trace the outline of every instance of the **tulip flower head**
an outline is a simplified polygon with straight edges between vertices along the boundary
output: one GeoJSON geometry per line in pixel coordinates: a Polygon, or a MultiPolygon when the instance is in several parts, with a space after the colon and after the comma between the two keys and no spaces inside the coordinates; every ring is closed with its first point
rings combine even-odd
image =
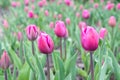
{"type": "Polygon", "coordinates": [[[66,24],[70,25],[70,18],[66,18],[66,24]]]}
{"type": "Polygon", "coordinates": [[[8,22],[5,18],[3,21],[3,24],[4,28],[8,28],[9,26],[8,22]]]}
{"type": "Polygon", "coordinates": [[[49,54],[53,52],[54,48],[54,43],[51,37],[47,34],[43,32],[41,32],[38,38],[37,42],[39,51],[44,54],[49,54]]]}
{"type": "Polygon", "coordinates": [[[88,19],[90,16],[90,12],[87,10],[83,10],[82,15],[82,16],[84,19],[88,19]]]}
{"type": "Polygon", "coordinates": [[[38,34],[38,30],[36,25],[28,25],[26,29],[26,33],[27,37],[30,41],[33,41],[37,39],[38,34]]]}
{"type": "Polygon", "coordinates": [[[65,4],[68,6],[72,5],[71,4],[71,1],[69,0],[64,0],[65,4]]]}
{"type": "Polygon", "coordinates": [[[57,21],[55,25],[55,27],[54,31],[57,37],[65,37],[66,35],[66,27],[63,21],[57,21]]]}
{"type": "Polygon", "coordinates": [[[49,26],[51,29],[54,28],[54,22],[50,22],[49,26]]]}
{"type": "Polygon", "coordinates": [[[120,11],[120,3],[118,3],[116,7],[118,11],[119,9],[120,11]]]}
{"type": "Polygon", "coordinates": [[[81,30],[86,27],[87,27],[87,26],[86,22],[79,22],[79,24],[78,25],[80,30],[81,30]]]}
{"type": "Polygon", "coordinates": [[[99,40],[99,35],[96,30],[92,27],[89,26],[87,27],[83,29],[82,28],[81,35],[81,43],[83,48],[88,51],[94,51],[98,48],[99,40]]]}
{"type": "Polygon", "coordinates": [[[5,70],[6,69],[9,67],[10,63],[10,59],[8,53],[5,51],[4,51],[1,57],[0,62],[0,67],[5,70]]]}
{"type": "Polygon", "coordinates": [[[34,13],[31,9],[28,13],[28,17],[30,18],[34,18],[34,13]]]}
{"type": "Polygon", "coordinates": [[[23,39],[22,34],[23,33],[19,32],[18,31],[17,36],[18,41],[21,41],[23,39]]]}
{"type": "Polygon", "coordinates": [[[44,12],[45,16],[49,16],[49,11],[48,10],[44,10],[46,11],[44,12]]]}
{"type": "Polygon", "coordinates": [[[112,15],[109,19],[108,23],[111,27],[115,27],[116,25],[116,18],[113,16],[112,15]]]}
{"type": "Polygon", "coordinates": [[[100,39],[104,39],[104,38],[107,34],[107,29],[105,28],[101,28],[99,35],[100,35],[100,39]]]}

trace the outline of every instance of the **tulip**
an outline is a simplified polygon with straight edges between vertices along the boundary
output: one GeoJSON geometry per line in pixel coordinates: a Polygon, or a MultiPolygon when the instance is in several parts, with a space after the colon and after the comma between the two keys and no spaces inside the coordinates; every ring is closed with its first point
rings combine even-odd
{"type": "Polygon", "coordinates": [[[4,51],[1,57],[0,62],[0,67],[4,70],[5,70],[9,67],[10,63],[10,59],[8,53],[5,51],[4,51]]]}
{"type": "Polygon", "coordinates": [[[38,30],[36,25],[28,25],[26,29],[26,33],[27,37],[30,41],[33,41],[37,39],[38,34],[38,30]]]}
{"type": "Polygon", "coordinates": [[[55,27],[54,31],[57,37],[65,37],[66,33],[66,27],[63,21],[57,21],[55,25],[55,27]]]}
{"type": "Polygon", "coordinates": [[[34,13],[31,9],[28,13],[28,17],[30,18],[34,18],[34,13]]]}
{"type": "Polygon", "coordinates": [[[37,43],[38,41],[38,48],[41,53],[45,54],[49,54],[53,52],[54,48],[54,44],[52,39],[48,34],[41,32],[39,37],[38,38],[37,43]]]}
{"type": "Polygon", "coordinates": [[[49,16],[49,11],[47,10],[45,10],[45,14],[44,12],[45,16],[49,16]]]}
{"type": "Polygon", "coordinates": [[[9,26],[8,21],[4,19],[3,22],[3,24],[4,28],[8,28],[9,26]]]}
{"type": "Polygon", "coordinates": [[[118,11],[119,9],[120,11],[120,3],[118,3],[116,7],[118,11]]]}
{"type": "Polygon", "coordinates": [[[81,40],[82,46],[85,50],[90,51],[95,51],[98,47],[99,39],[99,35],[93,27],[89,27],[89,26],[85,28],[81,31],[81,40]]]}
{"type": "Polygon", "coordinates": [[[90,16],[90,14],[88,10],[84,10],[83,9],[82,16],[84,19],[88,19],[90,16]]]}
{"type": "Polygon", "coordinates": [[[79,18],[80,17],[80,13],[78,12],[76,12],[76,17],[79,18]]]}
{"type": "Polygon", "coordinates": [[[97,4],[96,2],[94,5],[94,8],[98,8],[99,6],[98,2],[97,4]]]}
{"type": "Polygon", "coordinates": [[[54,28],[54,22],[50,22],[50,24],[49,25],[51,29],[54,28]]]}
{"type": "Polygon", "coordinates": [[[70,6],[71,2],[70,0],[64,0],[65,4],[68,6],[70,6]]]}
{"type": "Polygon", "coordinates": [[[17,36],[18,41],[21,41],[23,39],[22,34],[23,33],[19,32],[18,31],[17,36]]]}
{"type": "Polygon", "coordinates": [[[108,10],[112,10],[114,8],[114,4],[110,2],[106,5],[106,9],[108,10]]]}
{"type": "Polygon", "coordinates": [[[105,35],[107,35],[107,29],[105,28],[101,28],[99,33],[100,37],[100,39],[104,39],[105,35]]]}
{"type": "Polygon", "coordinates": [[[80,5],[79,9],[82,10],[83,10],[83,5],[80,5]]]}
{"type": "Polygon", "coordinates": [[[66,24],[70,25],[70,18],[66,18],[66,24]]]}
{"type": "Polygon", "coordinates": [[[82,29],[87,27],[87,26],[86,22],[79,22],[79,26],[78,24],[80,30],[82,30],[82,29]]]}
{"type": "Polygon", "coordinates": [[[12,1],[14,2],[11,3],[12,7],[17,7],[17,2],[12,1]]]}
{"type": "Polygon", "coordinates": [[[58,14],[58,19],[62,19],[62,14],[58,14]]]}
{"type": "Polygon", "coordinates": [[[44,4],[43,1],[39,1],[38,4],[39,7],[43,7],[44,4]]]}
{"type": "Polygon", "coordinates": [[[27,7],[29,4],[29,0],[24,0],[24,3],[27,7]]]}
{"type": "Polygon", "coordinates": [[[111,27],[115,27],[116,25],[116,18],[113,16],[112,15],[109,19],[108,23],[111,27]]]}

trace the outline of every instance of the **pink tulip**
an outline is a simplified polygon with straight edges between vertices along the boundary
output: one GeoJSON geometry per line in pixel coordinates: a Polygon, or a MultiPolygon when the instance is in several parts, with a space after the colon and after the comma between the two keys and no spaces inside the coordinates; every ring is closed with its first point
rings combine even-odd
{"type": "Polygon", "coordinates": [[[21,41],[23,39],[22,34],[23,33],[19,32],[18,31],[17,36],[18,41],[21,41]]]}
{"type": "Polygon", "coordinates": [[[3,24],[4,28],[8,28],[9,26],[8,21],[7,20],[3,20],[3,24]]]}
{"type": "Polygon", "coordinates": [[[116,7],[118,11],[119,9],[120,11],[120,3],[118,3],[116,7]]]}
{"type": "Polygon", "coordinates": [[[82,10],[83,10],[83,5],[80,5],[79,9],[82,10]]]}
{"type": "Polygon", "coordinates": [[[115,27],[116,25],[116,18],[113,16],[112,15],[109,19],[108,23],[111,27],[115,27]]]}
{"type": "Polygon", "coordinates": [[[1,57],[0,62],[0,67],[5,70],[6,69],[9,67],[10,63],[10,59],[8,53],[5,51],[4,51],[1,57]]]}
{"type": "Polygon", "coordinates": [[[37,42],[39,51],[44,54],[49,54],[53,52],[54,48],[54,44],[52,39],[48,34],[41,32],[39,37],[38,38],[37,42]]]}
{"type": "Polygon", "coordinates": [[[57,21],[55,25],[55,27],[54,31],[56,35],[56,36],[61,37],[65,37],[66,35],[66,27],[63,21],[57,21]]]}
{"type": "Polygon", "coordinates": [[[86,22],[79,22],[79,26],[78,24],[80,30],[82,30],[82,29],[87,27],[87,26],[86,22]]]}
{"type": "Polygon", "coordinates": [[[78,12],[76,12],[76,17],[79,18],[80,17],[80,13],[78,12]]]}
{"type": "Polygon", "coordinates": [[[62,14],[58,14],[58,19],[62,19],[62,14]]]}
{"type": "Polygon", "coordinates": [[[70,22],[71,24],[70,18],[66,18],[66,24],[70,25],[70,22]]]}
{"type": "Polygon", "coordinates": [[[97,4],[96,2],[94,5],[94,8],[98,8],[99,6],[98,2],[97,4]]]}
{"type": "Polygon", "coordinates": [[[28,13],[28,17],[30,18],[34,18],[34,13],[31,9],[28,13]]]}
{"type": "Polygon", "coordinates": [[[32,8],[33,11],[35,8],[35,6],[34,5],[31,6],[32,8]]]}
{"type": "Polygon", "coordinates": [[[49,11],[48,10],[44,10],[46,11],[44,12],[45,16],[49,16],[49,11]]]}
{"type": "Polygon", "coordinates": [[[27,7],[29,4],[29,0],[24,0],[24,3],[27,7]]]}
{"type": "Polygon", "coordinates": [[[39,1],[38,4],[39,7],[43,7],[44,4],[43,1],[39,1]]]}
{"type": "Polygon", "coordinates": [[[17,7],[17,2],[12,1],[14,2],[11,3],[12,7],[17,7]]]}
{"type": "Polygon", "coordinates": [[[28,13],[29,10],[27,6],[25,6],[24,9],[24,11],[28,13]]]}
{"type": "Polygon", "coordinates": [[[99,40],[99,35],[96,30],[92,27],[89,26],[85,28],[81,31],[81,43],[83,48],[88,51],[94,51],[98,48],[99,40]]]}
{"type": "Polygon", "coordinates": [[[104,39],[105,35],[107,35],[107,29],[105,28],[101,28],[100,31],[99,36],[100,34],[100,39],[104,39]]]}
{"type": "Polygon", "coordinates": [[[68,6],[70,6],[71,2],[70,0],[64,0],[65,4],[68,6]]]}
{"type": "Polygon", "coordinates": [[[114,8],[114,4],[109,2],[106,6],[107,11],[108,10],[112,10],[114,8]]]}
{"type": "Polygon", "coordinates": [[[50,24],[49,25],[51,29],[54,28],[54,22],[50,22],[50,24]]]}
{"type": "Polygon", "coordinates": [[[82,15],[82,16],[84,19],[88,19],[90,16],[90,12],[87,10],[83,10],[82,15]]]}
{"type": "Polygon", "coordinates": [[[36,25],[28,25],[26,28],[26,32],[27,38],[31,41],[37,40],[36,39],[38,35],[38,29],[36,25]]]}

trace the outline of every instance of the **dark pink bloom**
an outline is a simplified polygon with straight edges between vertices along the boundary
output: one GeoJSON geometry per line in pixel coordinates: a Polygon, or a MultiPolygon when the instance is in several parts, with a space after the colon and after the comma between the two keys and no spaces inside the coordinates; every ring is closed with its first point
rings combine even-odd
{"type": "Polygon", "coordinates": [[[99,40],[99,35],[96,30],[92,27],[89,26],[87,27],[83,29],[82,28],[81,35],[81,43],[83,48],[88,51],[94,51],[98,48],[99,40]]]}
{"type": "Polygon", "coordinates": [[[70,6],[71,2],[71,0],[64,0],[65,4],[68,6],[70,6]]]}
{"type": "Polygon", "coordinates": [[[3,69],[7,69],[9,67],[10,63],[10,59],[8,53],[5,51],[4,51],[1,57],[0,62],[0,67],[3,69]]]}
{"type": "Polygon", "coordinates": [[[56,35],[56,36],[61,37],[65,37],[66,35],[66,27],[63,21],[57,21],[55,25],[55,27],[54,31],[56,35]]]}
{"type": "Polygon", "coordinates": [[[104,38],[107,34],[107,29],[105,28],[101,28],[99,33],[100,37],[100,39],[104,39],[104,38]]]}
{"type": "Polygon", "coordinates": [[[49,54],[53,52],[54,48],[54,43],[52,39],[48,34],[41,32],[39,37],[38,38],[37,42],[39,51],[44,54],[49,54]]]}
{"type": "Polygon", "coordinates": [[[24,3],[27,7],[29,4],[29,0],[24,0],[24,3]]]}
{"type": "Polygon", "coordinates": [[[36,25],[28,25],[26,28],[26,32],[27,38],[31,41],[33,41],[37,39],[38,33],[38,29],[36,25]]]}
{"type": "Polygon", "coordinates": [[[38,2],[38,6],[41,7],[43,7],[44,3],[42,0],[38,2]]]}
{"type": "Polygon", "coordinates": [[[90,12],[87,10],[83,10],[82,15],[82,16],[84,19],[88,19],[90,16],[90,12]]]}
{"type": "Polygon", "coordinates": [[[119,9],[120,11],[120,3],[118,3],[116,7],[118,11],[119,9]]]}
{"type": "Polygon", "coordinates": [[[34,13],[31,9],[28,13],[28,17],[30,18],[34,18],[34,13]]]}
{"type": "Polygon", "coordinates": [[[112,15],[109,19],[108,23],[111,27],[115,27],[116,25],[116,18],[113,16],[112,15]]]}
{"type": "Polygon", "coordinates": [[[114,7],[114,3],[110,3],[110,2],[106,5],[106,9],[109,10],[113,9],[114,7]]]}

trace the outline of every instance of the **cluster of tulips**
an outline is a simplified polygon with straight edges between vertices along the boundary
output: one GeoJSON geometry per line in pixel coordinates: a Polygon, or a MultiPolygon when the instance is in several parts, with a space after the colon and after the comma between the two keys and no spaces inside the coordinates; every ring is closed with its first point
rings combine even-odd
{"type": "MultiPolygon", "coordinates": [[[[43,77],[47,70],[47,80],[52,80],[51,77],[51,73],[53,73],[56,75],[64,75],[59,71],[58,70],[58,74],[57,73],[55,64],[61,68],[63,68],[64,67],[60,67],[64,65],[68,62],[71,61],[67,67],[69,67],[71,62],[73,65],[72,60],[75,61],[74,64],[75,71],[72,72],[76,72],[76,61],[72,56],[71,60],[68,60],[68,53],[70,53],[70,47],[66,46],[68,45],[67,41],[70,41],[70,39],[76,37],[76,33],[77,30],[81,33],[77,33],[77,35],[79,35],[78,39],[79,41],[76,40],[76,38],[72,41],[70,42],[72,46],[73,49],[77,51],[77,50],[73,48],[74,44],[78,45],[80,46],[77,46],[79,53],[82,54],[82,50],[83,48],[84,49],[83,53],[89,53],[90,59],[90,63],[89,70],[87,71],[90,76],[91,74],[90,80],[96,80],[98,79],[94,76],[96,75],[95,73],[98,69],[94,68],[94,67],[97,62],[97,59],[95,62],[94,57],[97,57],[92,54],[96,53],[97,48],[99,52],[98,46],[99,47],[102,40],[103,44],[104,44],[106,40],[105,40],[109,35],[110,33],[106,27],[102,27],[102,19],[95,22],[95,24],[92,18],[93,17],[95,16],[91,13],[93,12],[95,8],[96,10],[100,7],[98,3],[94,3],[94,0],[89,0],[89,4],[94,4],[93,8],[89,9],[85,9],[83,5],[80,5],[79,8],[81,12],[81,14],[77,11],[76,10],[76,5],[74,4],[74,0],[57,0],[59,1],[51,0],[49,1],[45,0],[41,0],[37,2],[37,6],[38,6],[41,12],[40,14],[35,12],[36,5],[31,4],[36,2],[34,1],[36,0],[24,0],[24,2],[22,0],[22,3],[18,1],[12,1],[11,4],[13,11],[20,7],[23,2],[24,4],[24,10],[23,10],[25,15],[24,15],[21,20],[21,16],[18,22],[16,22],[17,28],[16,33],[12,33],[12,35],[16,37],[17,39],[16,43],[10,43],[14,46],[10,46],[10,50],[13,50],[13,52],[8,49],[4,49],[0,59],[0,66],[4,72],[4,78],[5,80],[9,80],[9,74],[7,74],[7,68],[8,70],[10,66],[11,68],[11,63],[13,63],[13,67],[15,70],[14,63],[17,68],[21,69],[19,66],[23,63],[20,63],[18,66],[17,63],[18,62],[20,62],[19,59],[15,58],[15,60],[13,58],[17,56],[19,56],[21,60],[21,62],[25,63],[27,62],[28,66],[28,69],[30,66],[31,76],[31,80],[37,80],[37,78],[35,77],[38,77],[38,80],[42,79],[39,79],[39,76],[36,70],[40,70],[40,77],[41,78],[45,80],[43,77]],[[71,8],[67,11],[69,14],[69,10],[72,8],[75,13],[74,18],[75,16],[75,20],[71,19],[71,15],[70,17],[65,17],[64,19],[64,15],[61,14],[65,12],[59,13],[56,12],[51,15],[51,14],[49,10],[45,9],[44,11],[44,7],[48,6],[47,8],[49,9],[49,5],[53,5],[51,4],[54,3],[60,6],[63,2],[65,4],[64,6],[68,8],[71,8]],[[37,55],[46,55],[45,61],[47,61],[46,66],[42,65],[40,61],[39,60],[39,56],[37,55]],[[32,58],[26,57],[27,55],[24,51],[26,50],[32,53],[32,58]],[[50,15],[55,20],[49,22],[49,19],[48,21],[43,20],[42,16],[46,18],[44,19],[48,19],[51,18],[50,15]],[[58,50],[59,56],[53,56],[54,52],[54,50],[58,50]],[[18,48],[14,47],[15,44],[17,44],[17,40],[20,45],[18,48]],[[30,47],[30,46],[27,45],[30,44],[31,44],[31,47],[29,50],[28,48],[24,49],[23,45],[26,45],[25,47],[30,47]],[[57,60],[57,59],[53,59],[53,58],[57,58],[62,61],[60,62],[54,61],[57,60]],[[49,27],[44,27],[42,26],[48,24],[49,27]],[[39,50],[39,53],[44,53],[42,54],[37,54],[37,50],[39,50]],[[21,53],[16,54],[19,49],[21,53]],[[37,69],[36,65],[41,67],[37,69]],[[17,49],[16,53],[13,53],[15,49],[16,51],[17,49]],[[75,43],[76,42],[74,40],[81,43],[75,43]],[[25,36],[22,34],[26,33],[26,35],[25,36]],[[44,14],[44,16],[42,15],[42,11],[44,14]],[[93,27],[95,26],[101,26],[99,27],[93,27]],[[27,38],[28,40],[28,44],[27,40],[24,39],[27,38]],[[45,71],[44,68],[48,68],[45,71]],[[32,9],[29,9],[29,5],[30,7],[32,9]],[[56,44],[57,46],[59,48],[56,48],[56,44]],[[44,23],[44,24],[41,22],[44,21],[44,23]],[[52,69],[51,66],[51,62],[52,64],[52,69]],[[78,26],[77,28],[74,26],[78,26]],[[22,28],[20,27],[18,26],[22,26],[22,28]],[[81,21],[78,20],[81,19],[81,21]],[[23,21],[26,20],[26,22],[23,21]],[[21,23],[20,24],[20,25],[17,24],[21,23]],[[51,58],[51,54],[52,56],[52,58],[51,58]],[[96,69],[96,71],[93,70],[96,69]],[[44,74],[41,73],[44,72],[44,74]],[[56,42],[59,41],[61,42],[56,42]],[[79,48],[83,47],[80,49],[79,48]],[[57,64],[59,63],[60,65],[57,64]]],[[[113,53],[115,53],[114,46],[114,35],[115,30],[114,27],[117,26],[117,20],[116,16],[112,15],[111,14],[109,18],[107,21],[107,26],[111,26],[110,27],[112,31],[111,34],[111,39],[113,39],[113,42],[111,42],[110,48],[113,53]]],[[[11,25],[15,26],[6,20],[8,19],[4,19],[2,23],[4,32],[3,34],[0,30],[0,34],[6,35],[7,30],[8,32],[9,33],[9,29],[12,30],[11,25]]],[[[104,10],[111,11],[115,9],[115,4],[109,1],[108,1],[106,5],[104,7],[103,5],[105,1],[101,0],[102,6],[104,10]]],[[[54,78],[54,80],[74,80],[70,77],[65,79],[57,77],[54,78]]],[[[120,4],[119,2],[116,6],[116,10],[120,11],[120,4]]],[[[14,13],[16,19],[20,16],[15,11],[15,15],[14,13]]],[[[78,69],[81,73],[82,74],[84,73],[88,76],[85,72],[80,69],[78,69]]],[[[102,64],[104,67],[104,63],[106,63],[106,60],[105,62],[104,59],[102,63],[100,61],[100,65],[102,64]]],[[[65,73],[64,69],[63,69],[63,73],[67,74],[67,70],[65,73]]],[[[18,71],[18,75],[15,76],[19,76],[19,69],[18,71]]],[[[106,66],[104,69],[107,71],[106,66]]],[[[105,78],[101,79],[99,80],[104,80],[105,78]]],[[[64,8],[61,10],[65,11],[64,8]]],[[[82,57],[85,55],[81,55],[82,57]]],[[[115,59],[112,60],[116,61],[115,59]]],[[[106,41],[107,45],[109,42],[107,43],[106,41]]],[[[105,71],[104,74],[106,74],[105,71]]],[[[72,15],[72,10],[71,13],[72,15]]],[[[9,38],[8,34],[7,35],[9,38]]]]}

